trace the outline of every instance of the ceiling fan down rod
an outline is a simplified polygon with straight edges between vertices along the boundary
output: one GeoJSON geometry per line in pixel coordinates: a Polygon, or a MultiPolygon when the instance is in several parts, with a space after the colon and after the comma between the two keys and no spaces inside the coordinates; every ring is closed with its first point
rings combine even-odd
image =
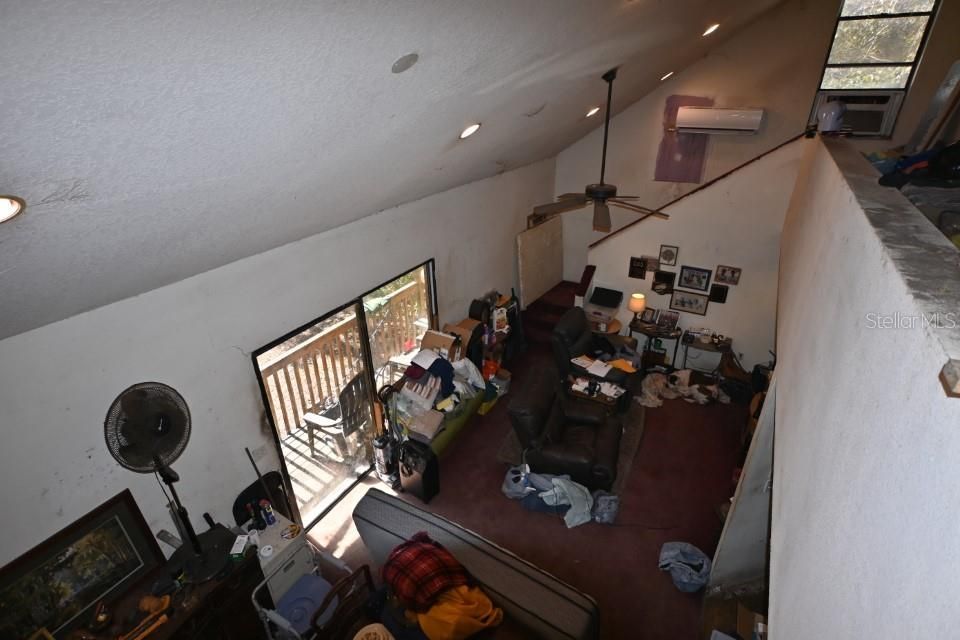
{"type": "Polygon", "coordinates": [[[613,68],[604,74],[602,77],[608,84],[603,140],[600,185],[604,184],[606,157],[610,116],[610,112],[612,97],[612,84],[617,75],[617,68],[613,68]]]}

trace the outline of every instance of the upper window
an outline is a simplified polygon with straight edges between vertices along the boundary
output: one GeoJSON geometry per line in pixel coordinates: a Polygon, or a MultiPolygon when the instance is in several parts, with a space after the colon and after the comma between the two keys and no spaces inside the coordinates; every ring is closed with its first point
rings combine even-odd
{"type": "Polygon", "coordinates": [[[906,90],[918,61],[920,52],[937,4],[937,0],[844,0],[820,86],[821,90],[906,90]]]}

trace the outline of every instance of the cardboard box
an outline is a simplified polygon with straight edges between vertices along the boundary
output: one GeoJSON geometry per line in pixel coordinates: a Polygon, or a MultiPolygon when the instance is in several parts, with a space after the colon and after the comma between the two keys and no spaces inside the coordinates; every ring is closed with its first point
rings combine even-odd
{"type": "Polygon", "coordinates": [[[431,330],[427,330],[424,335],[421,342],[421,349],[431,349],[450,360],[455,359],[457,349],[456,348],[457,339],[455,335],[451,335],[437,331],[431,330]]]}
{"type": "Polygon", "coordinates": [[[449,323],[444,325],[442,329],[443,333],[458,337],[460,338],[459,349],[454,349],[458,354],[451,358],[455,360],[466,356],[466,348],[476,328],[482,323],[474,319],[466,318],[455,324],[449,323]]]}

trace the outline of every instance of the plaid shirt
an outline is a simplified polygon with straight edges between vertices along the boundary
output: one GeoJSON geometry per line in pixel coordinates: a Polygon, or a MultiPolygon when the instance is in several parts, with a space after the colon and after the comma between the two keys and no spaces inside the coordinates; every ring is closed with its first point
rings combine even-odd
{"type": "Polygon", "coordinates": [[[451,588],[471,583],[471,579],[465,568],[440,544],[430,539],[426,532],[421,532],[414,535],[409,541],[402,543],[393,550],[382,568],[382,576],[385,582],[404,606],[419,611],[424,611],[430,608],[438,596],[451,588]]]}

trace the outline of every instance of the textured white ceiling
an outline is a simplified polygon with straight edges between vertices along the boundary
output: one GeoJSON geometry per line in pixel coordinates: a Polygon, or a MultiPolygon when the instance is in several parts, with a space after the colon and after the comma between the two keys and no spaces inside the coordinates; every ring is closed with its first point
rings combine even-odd
{"type": "Polygon", "coordinates": [[[488,0],[468,2],[414,0],[288,1],[4,0],[0,5],[1,154],[0,191],[27,199],[27,214],[0,227],[0,338],[119,300],[411,200],[551,156],[602,122],[583,118],[587,106],[603,102],[605,86],[598,76],[609,67],[622,65],[613,100],[616,111],[647,93],[667,70],[679,70],[779,0],[488,0]],[[391,74],[393,60],[409,52],[419,52],[420,62],[404,74],[391,74]],[[484,127],[468,141],[457,141],[458,131],[475,120],[484,127]],[[724,26],[710,38],[699,37],[704,27],[715,20],[724,26]]]}

